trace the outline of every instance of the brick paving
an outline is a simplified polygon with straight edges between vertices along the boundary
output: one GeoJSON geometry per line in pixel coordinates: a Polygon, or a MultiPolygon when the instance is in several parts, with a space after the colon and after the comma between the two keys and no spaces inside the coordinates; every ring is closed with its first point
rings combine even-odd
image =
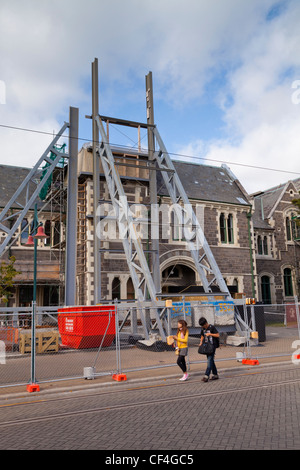
{"type": "Polygon", "coordinates": [[[0,449],[42,449],[57,450],[62,449],[75,450],[97,449],[107,451],[137,450],[158,451],[176,450],[183,452],[207,449],[228,450],[270,450],[274,449],[289,450],[300,448],[300,367],[288,363],[255,369],[221,371],[219,381],[203,383],[199,374],[192,373],[189,381],[182,383],[175,377],[138,382],[126,382],[96,388],[94,384],[73,391],[5,397],[0,398],[1,416],[0,430],[1,434],[0,449]]]}

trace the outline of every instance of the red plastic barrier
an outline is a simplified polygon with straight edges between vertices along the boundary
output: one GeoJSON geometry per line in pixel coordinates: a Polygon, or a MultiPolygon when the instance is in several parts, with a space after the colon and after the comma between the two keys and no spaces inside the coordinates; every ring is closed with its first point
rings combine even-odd
{"type": "Polygon", "coordinates": [[[58,309],[58,325],[61,338],[62,344],[69,347],[77,349],[81,349],[96,348],[100,346],[103,340],[102,347],[107,347],[111,345],[115,337],[115,305],[98,305],[96,306],[64,307],[58,309]]]}

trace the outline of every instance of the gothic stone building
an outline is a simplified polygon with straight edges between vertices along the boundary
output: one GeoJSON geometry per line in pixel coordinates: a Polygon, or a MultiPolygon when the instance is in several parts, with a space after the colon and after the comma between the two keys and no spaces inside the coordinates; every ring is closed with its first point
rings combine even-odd
{"type": "MultiPolygon", "coordinates": [[[[175,167],[191,202],[202,220],[205,235],[225,280],[232,293],[244,293],[250,297],[254,297],[256,288],[255,267],[255,260],[252,255],[251,236],[253,230],[251,216],[251,205],[248,196],[236,178],[226,166],[218,167],[200,165],[174,161],[175,167]]],[[[164,186],[161,176],[158,171],[157,178],[157,189],[160,212],[159,254],[162,293],[178,293],[201,292],[201,284],[190,253],[186,246],[183,227],[175,221],[173,213],[165,210],[171,203],[164,186]]],[[[80,150],[78,171],[79,185],[79,227],[77,292],[79,304],[93,304],[94,294],[93,269],[93,240],[94,232],[92,212],[93,202],[92,148],[87,144],[80,150]]],[[[122,244],[118,236],[104,236],[101,243],[101,297],[105,299],[134,299],[133,287],[125,256],[122,252],[122,244]]],[[[124,154],[120,149],[114,149],[115,158],[121,161],[124,155],[134,159],[136,167],[117,166],[130,205],[143,208],[145,219],[149,205],[149,171],[143,168],[139,169],[146,157],[141,153],[124,154]]],[[[104,215],[109,216],[109,195],[104,175],[100,175],[100,200],[106,201],[107,209],[103,201],[104,215]]],[[[150,242],[149,232],[143,239],[143,246],[146,252],[150,242]]],[[[106,219],[107,225],[116,223],[106,219]]]]}
{"type": "Polygon", "coordinates": [[[295,207],[292,203],[292,200],[299,197],[300,179],[297,179],[254,195],[253,198],[255,210],[253,219],[254,223],[255,251],[258,282],[258,298],[263,302],[269,304],[293,302],[295,296],[299,296],[300,240],[300,228],[297,222],[297,211],[295,207]]]}
{"type": "MultiPolygon", "coordinates": [[[[176,169],[189,198],[201,220],[206,238],[222,274],[234,297],[242,293],[266,303],[280,303],[289,301],[299,294],[299,232],[295,221],[296,211],[290,201],[298,195],[300,180],[291,181],[282,186],[249,196],[227,166],[216,167],[175,161],[176,169]]],[[[65,232],[66,167],[57,170],[46,201],[38,200],[39,217],[49,238],[44,240],[39,240],[37,268],[37,305],[63,304],[65,232]]],[[[159,258],[162,293],[185,294],[201,292],[201,283],[186,245],[183,226],[175,220],[173,211],[163,212],[172,205],[160,174],[157,173],[158,204],[160,209],[159,258]]],[[[80,306],[94,303],[93,204],[93,188],[92,147],[86,143],[79,152],[78,167],[77,302],[80,306]]],[[[134,290],[115,220],[110,220],[110,197],[104,176],[100,169],[100,198],[103,203],[103,229],[101,245],[101,298],[106,300],[119,299],[134,299],[134,290]],[[113,232],[106,230],[112,222],[113,232]]],[[[15,289],[10,302],[11,306],[29,306],[32,298],[33,272],[33,248],[26,245],[33,218],[32,207],[15,237],[14,242],[2,258],[6,261],[12,254],[16,259],[16,268],[22,273],[15,278],[15,289]]],[[[146,220],[149,213],[149,173],[145,166],[146,155],[141,152],[124,153],[121,149],[113,149],[118,162],[124,161],[124,156],[134,159],[134,166],[117,166],[130,206],[141,212],[141,216],[146,220]]],[[[1,200],[0,207],[4,206],[28,173],[29,169],[0,165],[1,200]]],[[[152,227],[148,226],[143,239],[145,254],[151,245],[150,234],[152,227]]]]}
{"type": "MultiPolygon", "coordinates": [[[[62,247],[64,238],[64,199],[63,192],[54,190],[55,186],[60,186],[59,180],[63,180],[63,169],[56,169],[52,179],[53,184],[51,201],[37,200],[38,217],[39,223],[43,224],[47,238],[43,240],[38,240],[37,255],[37,273],[36,277],[37,285],[37,305],[44,306],[53,306],[63,302],[63,272],[64,268],[62,247]]],[[[32,206],[23,220],[21,225],[0,260],[6,262],[12,256],[16,258],[15,267],[20,273],[14,280],[14,288],[8,306],[30,307],[32,303],[33,293],[34,265],[34,247],[26,245],[28,237],[33,227],[34,213],[34,206],[32,206]]],[[[4,208],[28,174],[31,169],[4,165],[0,165],[0,211],[4,208]]],[[[17,214],[21,207],[11,207],[11,214],[17,214]]],[[[21,194],[18,202],[24,205],[25,195],[21,194]]],[[[15,219],[11,218],[4,223],[12,224],[15,219]]],[[[4,237],[5,233],[0,231],[0,237],[4,237]]]]}

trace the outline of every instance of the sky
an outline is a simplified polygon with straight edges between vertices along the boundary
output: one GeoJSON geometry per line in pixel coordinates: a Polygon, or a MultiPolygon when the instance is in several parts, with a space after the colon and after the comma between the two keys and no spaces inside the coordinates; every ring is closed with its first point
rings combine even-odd
{"type": "MultiPolygon", "coordinates": [[[[248,193],[264,190],[300,176],[299,156],[300,152],[300,0],[154,0],[150,2],[142,0],[0,0],[0,164],[32,167],[38,160],[56,133],[69,118],[69,106],[79,108],[79,147],[92,139],[92,122],[84,116],[92,113],[91,64],[97,57],[99,66],[99,114],[146,123],[145,77],[151,70],[153,79],[155,123],[172,159],[201,164],[221,166],[224,162],[237,177],[248,193]]],[[[137,133],[118,126],[110,126],[110,143],[135,148],[138,140],[137,133]]],[[[146,132],[141,132],[141,144],[147,146],[146,132]]]]}

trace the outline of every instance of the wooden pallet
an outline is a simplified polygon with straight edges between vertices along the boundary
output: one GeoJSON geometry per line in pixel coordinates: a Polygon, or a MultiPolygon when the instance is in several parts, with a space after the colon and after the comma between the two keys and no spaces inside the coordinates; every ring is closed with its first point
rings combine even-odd
{"type": "MultiPolygon", "coordinates": [[[[36,332],[36,353],[41,354],[41,353],[58,352],[59,346],[59,332],[51,330],[50,331],[36,332]]],[[[19,344],[19,350],[21,354],[30,353],[31,351],[31,331],[20,331],[19,344]]]]}

